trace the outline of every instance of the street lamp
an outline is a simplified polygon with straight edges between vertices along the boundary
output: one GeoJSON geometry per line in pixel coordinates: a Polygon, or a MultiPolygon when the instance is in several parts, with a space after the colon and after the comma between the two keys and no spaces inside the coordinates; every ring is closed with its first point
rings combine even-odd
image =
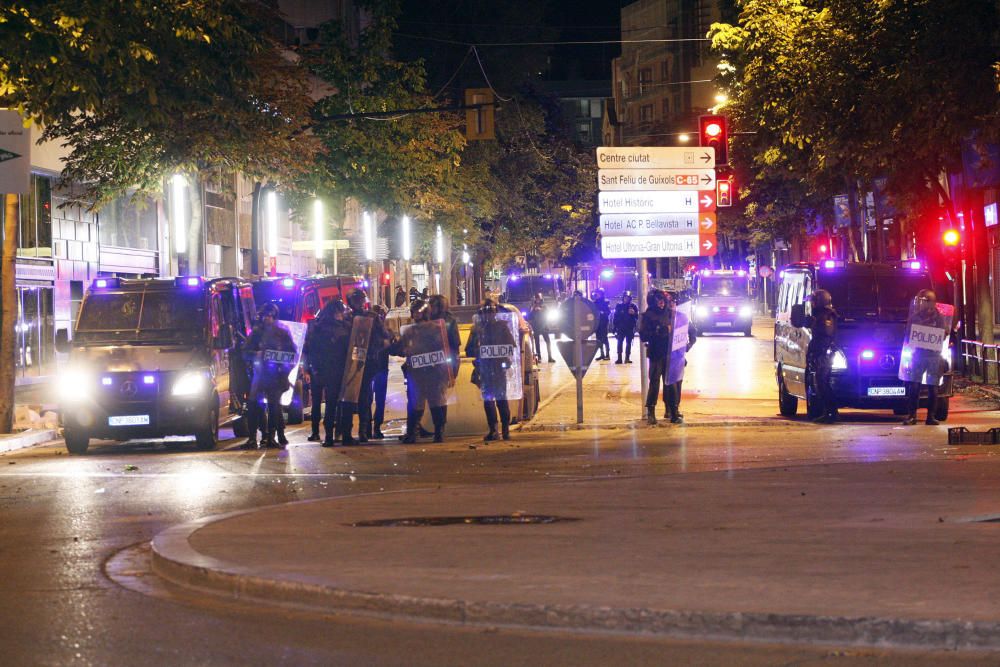
{"type": "Polygon", "coordinates": [[[184,254],[187,250],[186,246],[185,195],[184,190],[186,186],[185,178],[179,174],[175,174],[171,180],[171,206],[175,232],[174,247],[176,254],[184,254]]]}
{"type": "Polygon", "coordinates": [[[408,261],[412,260],[411,233],[410,217],[404,215],[401,219],[402,255],[403,260],[408,261]]]}
{"type": "Polygon", "coordinates": [[[366,260],[370,262],[375,260],[375,255],[374,225],[370,214],[366,211],[363,214],[363,229],[365,253],[366,260]]]}
{"type": "Polygon", "coordinates": [[[313,205],[313,224],[314,240],[315,246],[314,251],[316,259],[322,259],[323,255],[324,237],[324,208],[323,203],[319,198],[315,198],[313,205]]]}
{"type": "Polygon", "coordinates": [[[277,193],[273,190],[269,190],[266,202],[266,220],[268,244],[268,254],[276,272],[276,260],[278,252],[278,225],[277,202],[277,193]]]}
{"type": "Polygon", "coordinates": [[[682,133],[678,135],[678,141],[683,142],[681,143],[686,143],[690,141],[690,135],[686,133],[682,133]]]}

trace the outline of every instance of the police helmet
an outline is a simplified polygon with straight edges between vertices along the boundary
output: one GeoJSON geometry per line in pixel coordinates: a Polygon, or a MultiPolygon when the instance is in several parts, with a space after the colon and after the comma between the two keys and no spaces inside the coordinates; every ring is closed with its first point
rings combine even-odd
{"type": "Polygon", "coordinates": [[[662,290],[656,289],[652,289],[647,295],[646,299],[648,308],[657,308],[658,306],[657,301],[661,299],[667,303],[668,299],[666,295],[662,290]]]}
{"type": "Polygon", "coordinates": [[[327,302],[320,311],[319,317],[332,317],[338,314],[344,314],[346,307],[344,303],[340,299],[336,299],[327,302]]]}
{"type": "Polygon", "coordinates": [[[623,300],[627,298],[631,299],[632,295],[631,291],[627,290],[622,293],[621,298],[623,300]]]}
{"type": "Polygon", "coordinates": [[[811,297],[813,309],[832,308],[833,304],[833,299],[831,294],[825,289],[818,289],[813,292],[811,297]]]}
{"type": "Polygon", "coordinates": [[[347,298],[347,302],[350,307],[355,310],[363,310],[367,296],[363,290],[356,288],[350,291],[347,298]]]}
{"type": "Polygon", "coordinates": [[[918,303],[918,306],[920,302],[926,302],[931,305],[936,304],[937,300],[936,294],[933,290],[929,289],[920,290],[914,300],[918,303]]]}
{"type": "Polygon", "coordinates": [[[415,299],[410,305],[410,310],[411,314],[415,319],[421,311],[425,311],[427,307],[427,303],[421,299],[415,299]]]}
{"type": "Polygon", "coordinates": [[[491,297],[487,297],[484,301],[480,309],[480,313],[497,313],[497,304],[495,300],[491,297]]]}
{"type": "Polygon", "coordinates": [[[258,310],[258,318],[262,319],[265,317],[271,317],[278,320],[280,310],[277,305],[272,302],[267,302],[260,306],[258,310]]]}

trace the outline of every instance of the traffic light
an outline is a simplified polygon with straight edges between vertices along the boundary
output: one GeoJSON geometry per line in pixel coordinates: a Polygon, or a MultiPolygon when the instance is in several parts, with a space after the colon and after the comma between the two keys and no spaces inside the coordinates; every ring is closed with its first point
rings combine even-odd
{"type": "Polygon", "coordinates": [[[942,243],[945,248],[956,248],[960,245],[961,239],[960,231],[950,228],[945,231],[942,235],[942,243]]]}
{"type": "Polygon", "coordinates": [[[732,180],[717,180],[717,199],[716,203],[717,207],[732,207],[732,180]]]}
{"type": "Polygon", "coordinates": [[[700,145],[704,147],[713,147],[715,151],[715,162],[717,166],[728,164],[728,136],[727,117],[722,115],[701,115],[699,119],[699,137],[700,145]]]}
{"type": "Polygon", "coordinates": [[[961,254],[962,236],[959,230],[952,228],[944,230],[941,237],[942,247],[942,257],[946,270],[951,271],[956,271],[961,260],[961,254]]]}
{"type": "Polygon", "coordinates": [[[387,285],[391,284],[391,272],[386,271],[382,275],[382,284],[387,285]]]}

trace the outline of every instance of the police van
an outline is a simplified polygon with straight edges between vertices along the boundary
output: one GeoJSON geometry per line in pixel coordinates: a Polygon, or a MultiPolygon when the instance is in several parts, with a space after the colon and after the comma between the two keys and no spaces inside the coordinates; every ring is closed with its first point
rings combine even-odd
{"type": "MultiPolygon", "coordinates": [[[[830,361],[833,391],[837,406],[865,409],[890,409],[900,415],[907,414],[906,387],[898,376],[910,303],[919,291],[933,288],[929,273],[920,261],[911,260],[893,264],[855,264],[833,259],[818,264],[799,263],[788,266],[780,274],[774,335],[774,356],[780,413],[784,416],[795,416],[800,399],[805,401],[809,418],[819,417],[819,407],[807,377],[806,354],[811,337],[808,321],[811,311],[809,296],[817,289],[828,290],[839,317],[830,361]]],[[[949,368],[942,378],[935,415],[940,422],[947,419],[950,399],[953,394],[952,355],[944,355],[949,368]]]]}
{"type": "Polygon", "coordinates": [[[238,417],[230,412],[230,354],[238,353],[237,340],[249,336],[255,315],[255,304],[251,284],[236,278],[204,279],[200,277],[180,277],[173,279],[137,279],[99,278],[93,281],[80,306],[72,342],[65,328],[57,332],[57,348],[69,354],[69,364],[60,371],[57,383],[66,447],[73,454],[86,453],[91,439],[129,440],[193,434],[198,449],[209,450],[217,445],[219,423],[238,417]]]}
{"type": "Polygon", "coordinates": [[[693,313],[695,324],[699,334],[710,332],[740,332],[745,336],[751,336],[754,307],[750,292],[750,279],[746,270],[716,270],[704,269],[695,275],[693,283],[694,300],[693,313]]]}

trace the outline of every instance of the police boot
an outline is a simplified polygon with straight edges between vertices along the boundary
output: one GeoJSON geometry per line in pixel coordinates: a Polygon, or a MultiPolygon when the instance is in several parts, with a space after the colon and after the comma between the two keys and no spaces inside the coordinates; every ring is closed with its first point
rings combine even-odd
{"type": "Polygon", "coordinates": [[[238,447],[243,450],[250,450],[257,449],[258,443],[255,435],[250,435],[245,442],[238,447]]]}
{"type": "Polygon", "coordinates": [[[903,420],[902,425],[915,425],[917,422],[917,418],[915,413],[910,413],[907,418],[903,420]]]}
{"type": "Polygon", "coordinates": [[[278,446],[275,440],[274,433],[268,432],[266,436],[262,440],[261,447],[267,449],[271,448],[275,448],[278,446]]]}
{"type": "Polygon", "coordinates": [[[353,414],[349,412],[342,416],[339,430],[342,437],[342,444],[345,446],[349,446],[358,444],[357,440],[354,439],[351,432],[352,428],[353,414]]]}
{"type": "Polygon", "coordinates": [[[504,420],[501,424],[501,431],[502,439],[506,441],[510,439],[510,425],[509,420],[504,420]]]}
{"type": "Polygon", "coordinates": [[[446,408],[442,407],[431,407],[431,414],[434,427],[433,443],[441,443],[444,439],[444,429],[446,418],[446,408]]]}
{"type": "Polygon", "coordinates": [[[655,414],[655,406],[647,406],[646,410],[647,414],[646,413],[647,424],[651,426],[657,425],[657,420],[655,414]]]}
{"type": "Polygon", "coordinates": [[[335,443],[333,430],[326,430],[325,438],[322,444],[322,447],[333,447],[335,443]]]}
{"type": "Polygon", "coordinates": [[[385,437],[381,429],[381,423],[376,423],[373,429],[372,438],[376,440],[383,440],[385,437]]]}
{"type": "Polygon", "coordinates": [[[401,438],[401,442],[405,444],[413,444],[417,442],[417,438],[420,419],[421,419],[424,412],[420,411],[409,410],[407,416],[407,425],[405,435],[401,438]]]}
{"type": "Polygon", "coordinates": [[[284,428],[277,431],[277,441],[280,446],[283,447],[287,446],[289,442],[285,434],[284,428]]]}

